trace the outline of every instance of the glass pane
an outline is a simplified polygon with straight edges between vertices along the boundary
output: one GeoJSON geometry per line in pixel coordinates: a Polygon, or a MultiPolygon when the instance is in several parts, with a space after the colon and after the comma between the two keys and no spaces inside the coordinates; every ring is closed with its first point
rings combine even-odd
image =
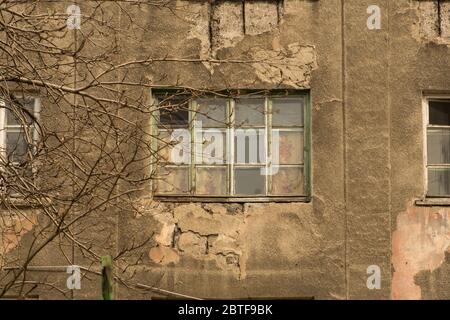
{"type": "Polygon", "coordinates": [[[266,146],[265,129],[256,129],[250,128],[248,129],[235,129],[235,148],[235,163],[242,164],[250,164],[265,163],[266,159],[266,146]]]}
{"type": "Polygon", "coordinates": [[[235,193],[238,195],[265,195],[265,177],[262,173],[261,168],[235,168],[235,193]]]}
{"type": "Polygon", "coordinates": [[[300,98],[272,98],[272,111],[273,115],[272,120],[272,126],[303,126],[303,119],[304,99],[299,97],[300,98]]]}
{"type": "Polygon", "coordinates": [[[189,122],[189,100],[186,98],[175,98],[171,99],[162,100],[159,105],[160,118],[159,121],[160,125],[165,126],[170,126],[175,125],[180,126],[187,127],[189,122]]]}
{"type": "Polygon", "coordinates": [[[279,171],[272,176],[272,194],[277,195],[300,195],[304,193],[304,186],[303,167],[279,167],[274,169],[279,171]]]}
{"type": "Polygon", "coordinates": [[[429,104],[429,123],[433,125],[446,125],[450,126],[450,100],[445,100],[441,101],[430,101],[429,104]]]}
{"type": "Polygon", "coordinates": [[[428,159],[428,164],[441,164],[450,163],[450,130],[428,129],[427,139],[428,159]]]}
{"type": "Polygon", "coordinates": [[[34,116],[34,99],[28,98],[30,99],[18,99],[16,103],[12,104],[8,104],[8,108],[6,109],[6,113],[7,125],[25,125],[23,124],[32,125],[32,116],[34,116]]]}
{"type": "Polygon", "coordinates": [[[272,155],[274,164],[303,164],[303,131],[285,131],[276,129],[272,131],[272,155]]]}
{"type": "Polygon", "coordinates": [[[450,195],[450,169],[440,169],[428,168],[428,195],[435,196],[446,196],[450,195]]]}
{"type": "Polygon", "coordinates": [[[235,103],[235,127],[246,126],[265,126],[265,98],[244,98],[242,99],[237,99],[235,103]]]}
{"type": "Polygon", "coordinates": [[[28,148],[28,144],[23,133],[24,132],[7,132],[7,142],[6,149],[9,160],[14,162],[18,161],[19,162],[25,160],[27,153],[28,148]]]}
{"type": "Polygon", "coordinates": [[[168,162],[168,163],[185,164],[190,163],[191,157],[191,147],[190,134],[187,129],[175,129],[173,130],[161,130],[159,133],[158,149],[159,161],[168,162]]]}
{"type": "Polygon", "coordinates": [[[209,168],[202,167],[198,167],[196,173],[196,193],[200,195],[226,195],[227,191],[227,167],[207,167],[209,168]]]}
{"type": "Polygon", "coordinates": [[[161,167],[155,180],[156,180],[156,190],[158,194],[185,194],[189,192],[189,188],[188,167],[161,167]]]}
{"type": "Polygon", "coordinates": [[[198,142],[196,150],[196,163],[213,164],[221,164],[225,163],[226,151],[226,131],[217,129],[208,129],[198,133],[200,135],[196,138],[198,142]]]}
{"type": "Polygon", "coordinates": [[[197,99],[197,115],[196,120],[200,122],[202,127],[227,127],[227,99],[211,98],[206,99],[197,99]]]}

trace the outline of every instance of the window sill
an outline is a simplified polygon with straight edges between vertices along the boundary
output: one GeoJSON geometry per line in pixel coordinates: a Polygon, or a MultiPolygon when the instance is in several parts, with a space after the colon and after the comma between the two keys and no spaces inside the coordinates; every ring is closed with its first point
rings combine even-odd
{"type": "Polygon", "coordinates": [[[17,209],[30,209],[43,208],[42,204],[37,203],[33,203],[22,198],[12,198],[8,199],[4,199],[0,200],[0,210],[4,209],[8,209],[12,208],[17,209]]]}
{"type": "Polygon", "coordinates": [[[200,196],[163,196],[159,195],[152,198],[157,201],[166,202],[190,202],[229,203],[259,203],[280,202],[284,203],[289,202],[302,202],[307,203],[311,202],[311,197],[303,196],[283,196],[261,197],[222,197],[200,196]]]}
{"type": "Polygon", "coordinates": [[[416,200],[415,203],[416,206],[450,206],[450,198],[423,198],[425,199],[416,200]]]}

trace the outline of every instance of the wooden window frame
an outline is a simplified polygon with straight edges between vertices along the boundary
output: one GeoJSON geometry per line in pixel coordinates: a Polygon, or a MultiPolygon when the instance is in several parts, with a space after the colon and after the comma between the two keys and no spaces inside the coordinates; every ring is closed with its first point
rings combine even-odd
{"type": "MultiPolygon", "coordinates": [[[[8,132],[20,132],[24,130],[21,125],[8,125],[7,120],[7,113],[6,102],[0,96],[0,157],[6,160],[7,156],[7,136],[8,132]]],[[[17,96],[18,98],[31,99],[33,100],[33,115],[38,122],[40,118],[41,106],[41,98],[33,94],[29,94],[27,95],[23,95],[17,96]]],[[[34,149],[39,139],[39,132],[33,124],[31,125],[33,144],[34,149]]],[[[11,194],[10,197],[20,199],[22,196],[19,194],[11,194]]],[[[31,166],[31,172],[33,175],[37,172],[35,166],[31,166]]],[[[4,193],[8,190],[3,190],[3,186],[0,186],[0,193],[4,193]]],[[[14,165],[18,165],[21,163],[12,161],[11,163],[14,167],[14,165]]],[[[4,169],[0,164],[0,170],[4,169]]],[[[33,149],[32,151],[33,153],[37,150],[33,149]]]]}
{"type": "MultiPolygon", "coordinates": [[[[227,192],[232,194],[216,196],[194,194],[195,184],[195,169],[196,165],[195,161],[191,161],[189,171],[189,180],[190,194],[157,194],[153,179],[151,183],[152,196],[155,200],[171,202],[310,202],[312,186],[311,179],[311,102],[309,90],[235,90],[237,91],[217,92],[224,98],[224,94],[228,100],[227,105],[227,118],[231,120],[234,124],[233,113],[235,99],[248,97],[248,95],[255,95],[252,97],[264,97],[266,106],[265,124],[266,136],[266,152],[271,151],[271,130],[272,126],[270,122],[272,117],[271,114],[272,104],[270,99],[275,97],[293,98],[298,97],[304,99],[303,122],[303,164],[304,194],[300,195],[269,195],[271,179],[266,179],[266,195],[234,195],[234,160],[228,164],[223,164],[228,167],[227,182],[227,192]]],[[[174,94],[181,91],[176,88],[164,88],[162,89],[152,89],[150,93],[152,109],[151,124],[151,130],[152,136],[156,137],[158,133],[158,121],[159,113],[157,109],[158,103],[158,96],[165,94],[174,94]]],[[[197,97],[193,97],[193,102],[189,102],[189,123],[193,121],[192,115],[195,114],[196,108],[195,99],[215,96],[210,94],[197,97]]],[[[150,172],[155,173],[157,168],[157,158],[153,156],[150,172]]],[[[227,137],[233,140],[235,125],[229,127],[230,133],[227,137]]],[[[194,139],[191,139],[191,145],[195,144],[195,135],[193,135],[193,126],[189,125],[189,129],[194,139]]],[[[153,139],[152,144],[153,150],[157,150],[157,139],[153,139]]],[[[234,142],[232,142],[231,158],[234,159],[234,142]]],[[[266,167],[269,161],[266,161],[266,167]]]]}
{"type": "Polygon", "coordinates": [[[450,202],[450,195],[434,195],[430,194],[429,190],[428,173],[428,168],[450,168],[450,163],[448,164],[433,165],[428,163],[428,133],[429,129],[434,129],[445,128],[450,130],[450,126],[430,125],[429,116],[429,109],[431,101],[435,101],[450,100],[450,95],[443,95],[440,94],[436,95],[426,95],[423,99],[422,103],[423,107],[424,128],[423,135],[424,139],[423,140],[424,176],[424,199],[433,199],[433,201],[439,203],[441,198],[445,203],[450,202]]]}

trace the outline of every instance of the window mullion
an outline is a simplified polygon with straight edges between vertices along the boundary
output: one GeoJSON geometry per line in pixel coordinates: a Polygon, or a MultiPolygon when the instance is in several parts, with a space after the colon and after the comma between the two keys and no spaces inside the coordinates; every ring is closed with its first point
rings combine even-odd
{"type": "MultiPolygon", "coordinates": [[[[192,99],[189,103],[189,127],[191,139],[191,158],[189,172],[189,180],[190,194],[195,194],[196,190],[196,163],[197,157],[196,155],[198,151],[196,150],[198,145],[197,140],[197,128],[195,119],[196,117],[195,111],[197,110],[197,103],[192,99]]],[[[202,152],[202,150],[199,151],[202,152]]]]}
{"type": "Polygon", "coordinates": [[[270,194],[272,190],[272,174],[273,170],[272,155],[272,100],[266,96],[265,109],[265,115],[266,145],[266,165],[265,163],[266,169],[265,171],[266,175],[266,195],[270,194]]]}
{"type": "Polygon", "coordinates": [[[303,144],[304,148],[303,161],[304,190],[304,192],[309,198],[311,195],[312,184],[311,179],[312,179],[311,174],[311,123],[311,99],[310,95],[304,96],[303,113],[303,122],[304,134],[303,136],[304,140],[303,144]]]}
{"type": "Polygon", "coordinates": [[[0,156],[4,159],[6,159],[6,109],[6,105],[4,101],[0,100],[0,150],[0,156]]]}
{"type": "MultiPolygon", "coordinates": [[[[158,157],[157,155],[159,144],[157,137],[159,137],[160,131],[156,123],[159,121],[159,111],[157,107],[159,103],[158,99],[154,96],[150,89],[150,130],[151,140],[150,173],[153,178],[158,173],[156,173],[158,169],[159,163],[157,163],[158,157]]],[[[152,195],[156,190],[156,184],[154,179],[150,179],[150,190],[152,191],[152,195]]]]}
{"type": "MultiPolygon", "coordinates": [[[[40,120],[41,106],[41,102],[39,98],[35,98],[34,101],[34,108],[33,113],[35,117],[37,122],[41,121],[40,120]]],[[[34,123],[33,125],[32,123],[33,129],[33,142],[36,144],[39,139],[39,131],[37,130],[36,123],[34,123]]]]}
{"type": "Polygon", "coordinates": [[[228,192],[231,196],[235,194],[234,181],[234,162],[235,156],[234,152],[235,148],[234,143],[235,127],[234,129],[235,123],[235,103],[234,99],[230,99],[228,103],[228,120],[229,124],[227,130],[228,131],[227,138],[228,143],[227,147],[228,149],[227,156],[228,178],[228,192]]]}

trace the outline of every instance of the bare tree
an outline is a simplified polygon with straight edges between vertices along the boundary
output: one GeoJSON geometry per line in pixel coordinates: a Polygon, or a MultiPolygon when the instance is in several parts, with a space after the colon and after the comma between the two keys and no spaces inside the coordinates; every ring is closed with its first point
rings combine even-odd
{"type": "MultiPolygon", "coordinates": [[[[136,200],[142,194],[149,191],[149,182],[156,178],[153,164],[158,161],[160,152],[152,145],[155,139],[165,143],[163,147],[170,143],[153,134],[149,122],[159,109],[174,110],[184,107],[183,103],[171,104],[168,96],[158,105],[153,104],[148,92],[160,79],[149,80],[140,74],[139,70],[157,63],[179,62],[196,64],[207,63],[245,64],[251,61],[243,59],[229,60],[190,58],[172,56],[136,58],[121,54],[121,43],[130,36],[129,28],[143,28],[133,18],[132,11],[147,8],[172,11],[173,15],[178,15],[168,1],[158,0],[84,1],[80,13],[81,28],[68,28],[68,14],[65,2],[32,0],[24,1],[0,0],[0,118],[5,124],[0,130],[0,170],[1,188],[0,241],[0,297],[12,294],[22,297],[32,294],[36,287],[51,288],[70,298],[70,290],[57,284],[30,278],[31,267],[41,252],[57,249],[61,264],[73,264],[76,255],[82,256],[84,277],[97,276],[100,257],[107,252],[118,252],[113,258],[117,269],[116,280],[122,285],[135,288],[137,284],[132,276],[125,272],[131,265],[140,263],[139,250],[151,242],[152,234],[130,235],[129,246],[120,247],[114,237],[113,228],[119,213],[138,214],[142,209],[136,200]],[[111,227],[110,237],[104,238],[96,234],[111,227]],[[23,238],[31,230],[32,234],[26,242],[23,238]]],[[[180,89],[175,95],[201,95],[205,91],[180,85],[180,89]]],[[[150,288],[140,284],[142,290],[150,288]]]]}

